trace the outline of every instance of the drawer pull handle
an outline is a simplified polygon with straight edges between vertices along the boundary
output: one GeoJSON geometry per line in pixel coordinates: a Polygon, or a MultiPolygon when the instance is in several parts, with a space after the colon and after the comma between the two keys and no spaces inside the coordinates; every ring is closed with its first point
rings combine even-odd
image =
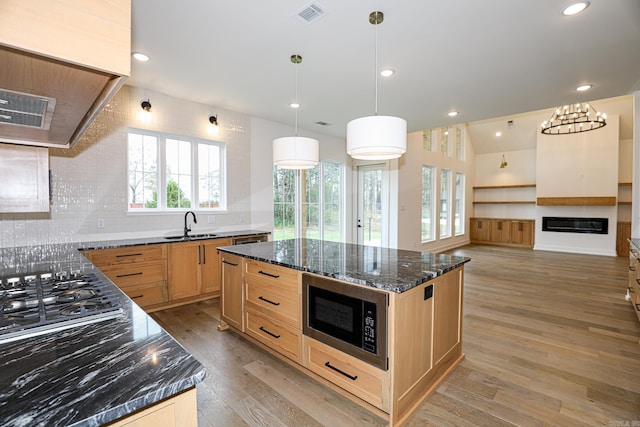
{"type": "Polygon", "coordinates": [[[640,279],[636,279],[636,283],[640,285],[640,279]]]}
{"type": "Polygon", "coordinates": [[[274,278],[278,278],[281,276],[265,272],[261,270],[257,273],[261,274],[274,278]]]}
{"type": "Polygon", "coordinates": [[[263,332],[277,339],[281,337],[280,335],[277,335],[265,329],[265,328],[261,326],[261,327],[258,328],[263,332]]]}
{"type": "Polygon", "coordinates": [[[636,268],[635,267],[631,267],[630,265],[629,270],[630,271],[636,271],[636,268]]]}
{"type": "Polygon", "coordinates": [[[354,376],[350,375],[343,371],[331,365],[330,362],[327,362],[326,361],[325,366],[341,374],[354,381],[357,379],[357,376],[354,376]]]}
{"type": "Polygon", "coordinates": [[[135,273],[123,274],[115,276],[118,278],[128,277],[140,275],[143,275],[143,272],[137,272],[135,273]]]}
{"type": "Polygon", "coordinates": [[[136,299],[141,298],[145,295],[142,294],[140,295],[133,296],[129,297],[132,299],[136,299]]]}
{"type": "Polygon", "coordinates": [[[137,256],[141,256],[144,254],[140,253],[133,253],[131,254],[126,254],[116,255],[116,258],[127,257],[137,256]]]}
{"type": "Polygon", "coordinates": [[[234,266],[238,266],[238,263],[233,263],[229,261],[225,260],[222,261],[222,262],[229,265],[234,266]]]}
{"type": "Polygon", "coordinates": [[[263,297],[264,296],[259,296],[258,300],[259,299],[265,302],[266,302],[275,306],[279,306],[281,304],[278,302],[274,302],[270,300],[263,297]]]}

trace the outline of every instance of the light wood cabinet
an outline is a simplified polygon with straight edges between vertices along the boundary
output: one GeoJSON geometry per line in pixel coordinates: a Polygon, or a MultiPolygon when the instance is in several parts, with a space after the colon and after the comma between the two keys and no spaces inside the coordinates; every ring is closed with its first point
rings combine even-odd
{"type": "Polygon", "coordinates": [[[217,239],[215,240],[207,240],[173,243],[169,244],[168,258],[169,262],[169,270],[168,285],[170,301],[189,299],[204,299],[219,296],[221,281],[220,259],[216,247],[230,245],[230,239],[217,239]]]}
{"type": "Polygon", "coordinates": [[[7,144],[0,144],[0,182],[0,212],[49,212],[50,208],[49,197],[49,163],[48,148],[30,147],[7,144]]]}
{"type": "Polygon", "coordinates": [[[634,245],[630,243],[629,258],[629,263],[628,284],[627,293],[630,297],[630,301],[640,322],[640,248],[638,248],[634,245]]]}
{"type": "Polygon", "coordinates": [[[196,389],[192,388],[186,391],[148,407],[132,415],[127,416],[107,425],[110,427],[155,427],[159,426],[168,427],[197,427],[197,410],[196,389]]]}
{"type": "Polygon", "coordinates": [[[385,412],[389,412],[389,376],[388,372],[381,370],[311,338],[304,336],[305,365],[308,369],[385,412]]]}
{"type": "Polygon", "coordinates": [[[85,256],[106,276],[118,286],[126,294],[141,307],[149,311],[157,308],[168,301],[167,282],[167,252],[166,243],[154,245],[95,250],[85,252],[85,256]]]}
{"type": "Polygon", "coordinates": [[[240,331],[244,331],[244,307],[243,258],[237,255],[230,254],[225,252],[221,254],[222,285],[221,304],[221,323],[218,330],[224,330],[231,326],[240,331]]]}
{"type": "Polygon", "coordinates": [[[296,270],[254,260],[246,259],[244,263],[245,329],[246,333],[294,361],[301,363],[302,346],[301,299],[301,284],[300,273],[296,270]]]}
{"type": "Polygon", "coordinates": [[[521,219],[495,218],[470,218],[470,239],[472,243],[477,243],[508,246],[524,247],[528,247],[532,248],[534,243],[535,224],[534,220],[521,219]]]}
{"type": "Polygon", "coordinates": [[[462,278],[461,271],[456,274],[440,276],[433,281],[434,289],[434,298],[433,333],[433,358],[436,365],[452,350],[461,343],[462,278]]]}

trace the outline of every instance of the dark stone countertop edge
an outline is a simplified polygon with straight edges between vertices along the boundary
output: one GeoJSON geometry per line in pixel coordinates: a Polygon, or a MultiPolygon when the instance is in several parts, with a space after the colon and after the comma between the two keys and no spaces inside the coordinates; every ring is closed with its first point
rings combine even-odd
{"type": "Polygon", "coordinates": [[[240,256],[241,257],[289,268],[304,272],[312,273],[344,281],[366,286],[372,287],[386,291],[398,293],[402,293],[455,269],[456,268],[463,265],[471,260],[470,258],[464,258],[445,267],[434,271],[425,271],[423,276],[419,277],[412,281],[407,281],[401,284],[392,284],[370,280],[365,280],[350,276],[331,273],[295,264],[280,262],[274,259],[251,255],[243,252],[236,246],[224,246],[216,248],[220,251],[240,256]]]}

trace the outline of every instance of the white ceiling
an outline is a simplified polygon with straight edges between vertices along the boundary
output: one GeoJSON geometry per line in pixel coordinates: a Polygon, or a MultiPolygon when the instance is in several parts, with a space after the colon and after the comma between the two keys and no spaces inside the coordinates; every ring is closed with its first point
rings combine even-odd
{"type": "Polygon", "coordinates": [[[134,62],[128,84],[182,98],[294,126],[294,111],[288,106],[295,96],[295,66],[289,59],[292,54],[300,54],[304,61],[298,66],[299,128],[331,135],[344,138],[347,121],[374,113],[374,37],[376,28],[367,21],[370,11],[381,10],[386,18],[378,28],[378,69],[393,68],[397,73],[390,78],[378,78],[378,114],[406,118],[409,131],[476,121],[550,108],[561,104],[614,97],[640,90],[640,0],[593,0],[582,14],[567,18],[559,12],[570,0],[460,0],[438,1],[397,0],[393,1],[318,0],[327,15],[307,25],[295,16],[310,1],[302,0],[192,0],[185,2],[162,0],[136,0],[132,2],[132,50],[147,53],[152,59],[145,63],[134,62]],[[586,93],[576,92],[575,87],[588,82],[595,87],[586,93]],[[455,119],[446,115],[451,109],[461,112],[455,119]],[[323,127],[314,122],[330,123],[323,127]]]}

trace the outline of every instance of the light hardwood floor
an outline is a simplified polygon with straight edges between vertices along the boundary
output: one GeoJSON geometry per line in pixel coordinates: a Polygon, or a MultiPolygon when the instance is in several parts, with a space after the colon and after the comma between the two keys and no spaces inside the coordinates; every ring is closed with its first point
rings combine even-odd
{"type": "MultiPolygon", "coordinates": [[[[465,267],[463,350],[467,357],[407,422],[405,426],[509,426],[577,425],[640,426],[640,327],[629,302],[624,300],[627,279],[628,259],[535,251],[524,249],[471,245],[449,252],[473,258],[465,267]]],[[[207,379],[197,386],[199,426],[383,426],[384,421],[316,382],[231,332],[218,332],[219,305],[217,299],[154,313],[153,317],[207,367],[207,379]]]]}

